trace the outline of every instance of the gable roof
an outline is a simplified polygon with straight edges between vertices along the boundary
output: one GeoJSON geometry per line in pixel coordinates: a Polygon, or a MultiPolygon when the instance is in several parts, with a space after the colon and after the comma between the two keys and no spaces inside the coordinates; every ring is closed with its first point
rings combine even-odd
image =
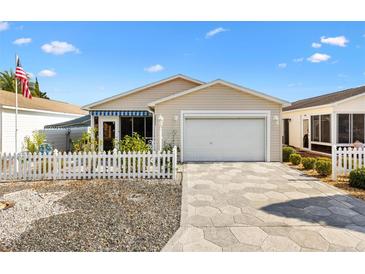
{"type": "MultiPolygon", "coordinates": [[[[64,102],[34,97],[32,99],[28,99],[24,97],[20,94],[18,94],[18,107],[21,108],[36,110],[56,112],[61,113],[73,114],[84,115],[88,113],[83,110],[78,106],[64,102]]],[[[7,91],[0,90],[0,105],[11,107],[15,107],[15,93],[7,91]]]]}
{"type": "Polygon", "coordinates": [[[109,101],[113,100],[132,94],[143,90],[149,88],[168,82],[177,79],[183,79],[200,85],[206,83],[199,80],[195,79],[192,78],[182,74],[178,74],[161,80],[156,82],[151,83],[135,89],[112,96],[96,102],[84,106],[81,108],[88,110],[93,107],[109,101]]]}
{"type": "Polygon", "coordinates": [[[148,104],[149,107],[153,107],[158,104],[176,98],[189,94],[196,91],[204,89],[217,84],[221,84],[232,88],[252,95],[277,103],[287,106],[291,104],[290,103],[286,101],[280,99],[263,93],[258,91],[257,91],[244,87],[219,79],[212,81],[202,85],[177,93],[160,99],[155,101],[148,104]]]}
{"type": "Polygon", "coordinates": [[[353,88],[335,92],[322,95],[305,99],[300,100],[293,102],[290,106],[283,108],[283,111],[287,111],[292,110],[304,108],[313,107],[330,104],[345,100],[355,96],[361,95],[361,94],[365,93],[365,86],[360,86],[362,87],[353,88]]]}

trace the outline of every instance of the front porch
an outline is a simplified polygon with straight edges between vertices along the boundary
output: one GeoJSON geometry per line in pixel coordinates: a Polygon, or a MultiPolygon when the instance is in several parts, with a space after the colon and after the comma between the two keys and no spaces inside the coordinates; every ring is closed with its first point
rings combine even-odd
{"type": "Polygon", "coordinates": [[[155,121],[153,112],[146,110],[103,110],[105,111],[99,110],[97,111],[90,111],[91,119],[91,128],[97,130],[98,135],[99,150],[104,151],[109,151],[113,150],[115,141],[120,141],[127,135],[132,136],[133,133],[137,133],[144,138],[151,147],[153,151],[155,147],[154,128],[155,121]]]}
{"type": "MultiPolygon", "coordinates": [[[[354,145],[354,143],[359,143],[364,144],[365,140],[365,111],[361,112],[350,112],[334,111],[330,113],[312,114],[305,114],[300,117],[300,135],[301,139],[300,148],[306,150],[317,152],[330,155],[332,152],[332,147],[335,145],[341,147],[350,147],[354,145]]],[[[289,135],[289,126],[285,126],[286,123],[290,123],[290,119],[285,119],[289,121],[284,121],[284,138],[289,135]]]]}

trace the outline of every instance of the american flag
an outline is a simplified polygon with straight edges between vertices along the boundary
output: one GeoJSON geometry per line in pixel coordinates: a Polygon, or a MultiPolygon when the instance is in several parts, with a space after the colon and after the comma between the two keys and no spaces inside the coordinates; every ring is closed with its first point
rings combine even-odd
{"type": "Polygon", "coordinates": [[[22,91],[23,96],[27,98],[31,99],[32,97],[31,93],[29,89],[29,83],[27,74],[22,67],[20,63],[20,59],[18,57],[17,60],[15,76],[18,80],[19,79],[21,85],[22,91]]]}

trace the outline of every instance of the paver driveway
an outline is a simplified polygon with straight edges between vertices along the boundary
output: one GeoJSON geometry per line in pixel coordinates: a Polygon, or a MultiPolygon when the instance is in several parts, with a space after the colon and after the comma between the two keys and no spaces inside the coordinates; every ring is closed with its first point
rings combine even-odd
{"type": "Polygon", "coordinates": [[[365,251],[365,202],[351,197],[340,190],[307,176],[280,163],[202,163],[200,164],[186,164],[184,168],[182,214],[181,226],[162,251],[365,251]]]}

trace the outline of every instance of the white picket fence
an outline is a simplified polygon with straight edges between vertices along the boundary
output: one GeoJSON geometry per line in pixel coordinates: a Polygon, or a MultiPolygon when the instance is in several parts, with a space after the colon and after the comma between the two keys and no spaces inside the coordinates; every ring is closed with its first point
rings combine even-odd
{"type": "Polygon", "coordinates": [[[72,179],[95,179],[148,178],[169,178],[176,179],[177,153],[176,147],[171,151],[140,153],[135,152],[123,153],[119,152],[97,153],[59,153],[56,151],[51,155],[26,153],[18,154],[0,154],[0,181],[13,180],[49,180],[72,179]]]}
{"type": "Polygon", "coordinates": [[[351,171],[357,168],[365,167],[365,147],[358,148],[342,146],[333,146],[332,151],[332,179],[335,180],[337,179],[337,176],[348,176],[351,171]]]}

